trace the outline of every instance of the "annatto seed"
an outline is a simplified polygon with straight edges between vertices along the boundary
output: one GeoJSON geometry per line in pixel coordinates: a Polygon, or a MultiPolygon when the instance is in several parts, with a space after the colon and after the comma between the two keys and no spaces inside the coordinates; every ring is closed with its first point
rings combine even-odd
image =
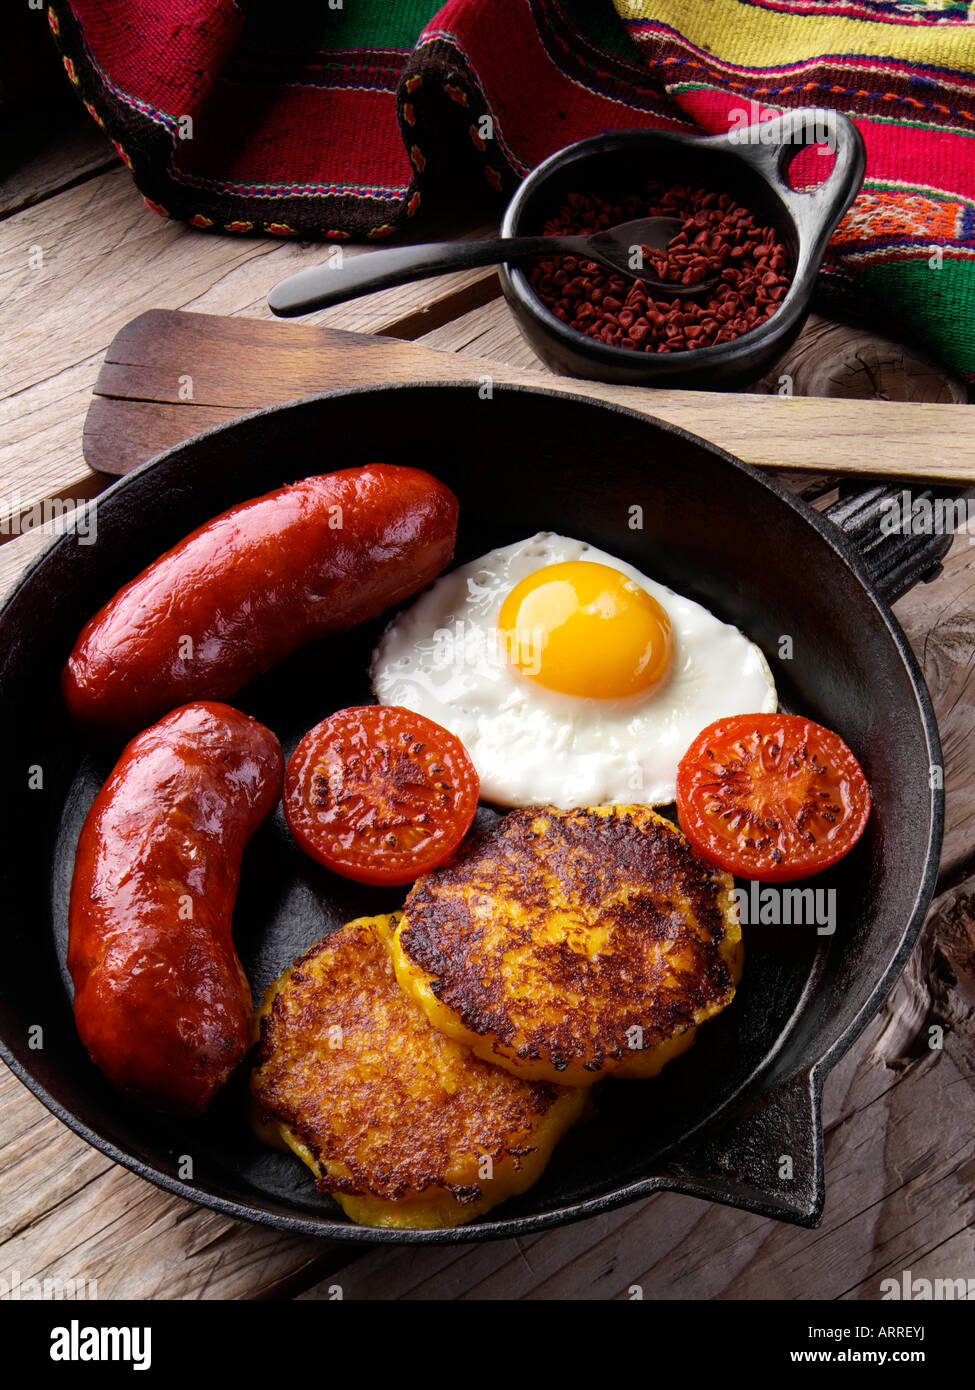
{"type": "Polygon", "coordinates": [[[639,216],[674,216],[683,224],[665,252],[644,248],[644,265],[649,275],[683,285],[691,292],[675,298],[649,288],[642,279],[624,277],[577,257],[545,259],[531,266],[527,275],[535,291],[559,318],[594,339],[640,351],[673,352],[730,341],[768,319],[788,291],[790,258],[772,228],[759,225],[752,213],[727,194],[677,184],[667,187],[653,181],[643,192],[632,192],[614,201],[575,192],[543,223],[544,234],[590,233],[639,216]],[[708,289],[694,292],[693,286],[702,281],[717,281],[708,289]]]}

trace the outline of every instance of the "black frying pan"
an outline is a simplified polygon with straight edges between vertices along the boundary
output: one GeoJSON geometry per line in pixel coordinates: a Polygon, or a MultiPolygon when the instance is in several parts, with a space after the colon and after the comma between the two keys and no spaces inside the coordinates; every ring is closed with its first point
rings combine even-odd
{"type": "MultiPolygon", "coordinates": [[[[0,613],[0,686],[11,815],[3,867],[7,908],[0,1018],[3,1056],[56,1116],[110,1156],[168,1190],[228,1213],[298,1232],[369,1241],[459,1241],[525,1234],[670,1188],[809,1226],[818,1220],[825,1200],[820,1100],[823,1077],[881,1005],[912,946],[932,893],[942,833],[942,793],[929,785],[941,753],[929,697],[908,646],[854,546],[836,526],[788,497],[775,483],[698,438],[625,410],[551,392],[497,386],[488,400],[476,383],[343,391],[249,416],[176,448],[111,487],[98,502],[96,545],[63,535],[36,561],[0,613]],[[543,529],[583,538],[630,562],[744,629],[770,657],[783,703],[839,731],[859,756],[873,787],[874,809],[865,835],[849,857],[814,883],[837,890],[838,928],[831,939],[808,927],[747,927],[744,977],[733,1006],[701,1029],[695,1048],[650,1082],[605,1082],[596,1091],[598,1117],[567,1136],[538,1185],[469,1227],[422,1233],[357,1228],[314,1188],[301,1162],[263,1147],[246,1128],[240,1075],[200,1121],[163,1119],[120,1097],[93,1067],[75,1033],[64,963],[67,898],[75,841],[88,805],[113,759],[88,747],[61,710],[58,674],[81,624],[117,587],[202,521],[234,503],[301,476],[377,459],[429,468],[457,491],[461,505],[458,562],[543,529]],[[783,634],[793,637],[793,659],[777,659],[783,634]],[[628,526],[632,506],[643,507],[644,530],[628,526]],[[43,788],[29,789],[28,768],[43,769],[43,788]]],[[[310,942],[353,916],[390,910],[404,891],[366,888],[336,877],[299,854],[277,812],[247,850],[235,925],[237,943],[256,994],[310,942]]],[[[242,692],[235,703],[275,728],[288,755],[299,736],[331,710],[369,698],[365,670],[379,622],[298,655],[242,692]]],[[[902,587],[914,573],[912,556],[897,553],[885,583],[902,587]]]]}

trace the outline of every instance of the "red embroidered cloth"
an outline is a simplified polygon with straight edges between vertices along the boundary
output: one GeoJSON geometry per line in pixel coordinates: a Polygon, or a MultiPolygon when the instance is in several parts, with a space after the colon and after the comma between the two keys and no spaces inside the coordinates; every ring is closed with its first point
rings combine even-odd
{"type": "Polygon", "coordinates": [[[51,0],[48,15],[69,74],[89,109],[116,142],[149,206],[199,227],[253,234],[338,238],[390,236],[421,210],[426,180],[464,161],[501,194],[551,151],[600,130],[652,125],[680,129],[722,129],[742,116],[793,106],[833,105],[856,118],[868,146],[867,183],[834,237],[822,282],[867,294],[914,330],[955,369],[975,379],[975,25],[961,0],[827,0],[447,0],[120,0],[51,0]]]}

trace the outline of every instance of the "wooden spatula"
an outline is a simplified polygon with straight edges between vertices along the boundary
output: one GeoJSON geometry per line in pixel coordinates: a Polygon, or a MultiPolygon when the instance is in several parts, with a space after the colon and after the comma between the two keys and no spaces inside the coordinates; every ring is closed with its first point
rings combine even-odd
{"type": "Polygon", "coordinates": [[[400,382],[469,380],[502,389],[506,383],[535,385],[611,401],[670,422],[710,440],[748,462],[764,468],[913,479],[975,485],[975,433],[968,407],[961,405],[701,392],[613,386],[512,368],[481,358],[442,352],[397,340],[306,325],[155,309],[142,314],[119,332],[107,351],[85,424],[83,449],[91,468],[121,476],[156,454],[212,426],[266,406],[335,388],[400,382]]]}

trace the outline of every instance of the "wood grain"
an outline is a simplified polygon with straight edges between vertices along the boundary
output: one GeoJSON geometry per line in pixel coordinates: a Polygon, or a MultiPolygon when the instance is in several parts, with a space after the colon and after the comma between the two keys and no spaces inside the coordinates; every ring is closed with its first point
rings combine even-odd
{"type": "Polygon", "coordinates": [[[875,331],[866,331],[862,324],[835,321],[811,313],[798,340],[753,389],[776,394],[787,383],[796,395],[875,400],[956,403],[967,403],[969,396],[965,383],[918,348],[875,331]]]}
{"type": "MultiPolygon", "coordinates": [[[[0,409],[0,519],[8,515],[11,496],[25,509],[55,491],[66,496],[90,496],[91,471],[81,455],[81,426],[63,428],[76,406],[64,397],[91,392],[106,346],[123,325],[149,307],[192,308],[217,314],[271,317],[264,298],[274,281],[304,266],[319,263],[327,252],[320,243],[278,242],[201,233],[150,212],[133,188],[129,171],[121,165],[21,211],[0,224],[0,339],[5,345],[3,396],[0,409]]],[[[441,321],[441,315],[456,295],[464,306],[496,291],[497,276],[477,269],[392,289],[310,316],[311,324],[339,322],[351,330],[394,333],[399,322],[410,337],[441,321]]],[[[491,226],[476,225],[466,228],[469,235],[488,235],[491,226]]],[[[344,254],[368,254],[368,248],[349,248],[344,254]]]]}
{"type": "Polygon", "coordinates": [[[609,386],[525,370],[467,353],[485,340],[468,332],[468,320],[509,314],[492,304],[432,333],[410,346],[311,326],[158,311],[145,313],[122,329],[106,352],[84,440],[85,455],[92,467],[112,473],[126,471],[173,442],[182,392],[193,391],[184,408],[186,437],[199,432],[199,408],[238,412],[301,397],[328,386],[359,386],[395,381],[492,379],[497,389],[508,383],[542,386],[621,404],[701,434],[756,466],[777,469],[950,480],[975,484],[975,438],[964,406],[683,391],[609,386]],[[159,436],[153,429],[150,402],[164,403],[159,436]],[[452,345],[451,352],[431,352],[430,341],[452,345]],[[138,424],[127,419],[131,401],[138,404],[138,424]]]}
{"type": "Polygon", "coordinates": [[[122,162],[108,138],[79,106],[76,95],[64,81],[64,93],[47,92],[45,100],[33,102],[29,121],[24,119],[24,111],[4,112],[0,124],[0,217],[5,218],[122,162]]]}
{"type": "Polygon", "coordinates": [[[27,567],[53,539],[52,535],[40,528],[14,537],[0,547],[0,599],[5,596],[13,587],[27,567]]]}
{"type": "Polygon", "coordinates": [[[295,1280],[319,1279],[335,1260],[323,1242],[241,1224],[166,1194],[99,1154],[55,1120],[5,1068],[0,1076],[0,1169],[3,1173],[3,1201],[0,1228],[0,1272],[16,1270],[22,1279],[43,1277],[94,1281],[99,1298],[232,1298],[244,1291],[253,1298],[282,1296],[295,1280]]]}
{"type": "Polygon", "coordinates": [[[941,888],[954,887],[975,873],[975,545],[968,535],[957,535],[945,561],[943,574],[932,583],[918,586],[896,604],[894,610],[917,654],[937,712],[945,767],[946,821],[941,863],[941,888]]]}

